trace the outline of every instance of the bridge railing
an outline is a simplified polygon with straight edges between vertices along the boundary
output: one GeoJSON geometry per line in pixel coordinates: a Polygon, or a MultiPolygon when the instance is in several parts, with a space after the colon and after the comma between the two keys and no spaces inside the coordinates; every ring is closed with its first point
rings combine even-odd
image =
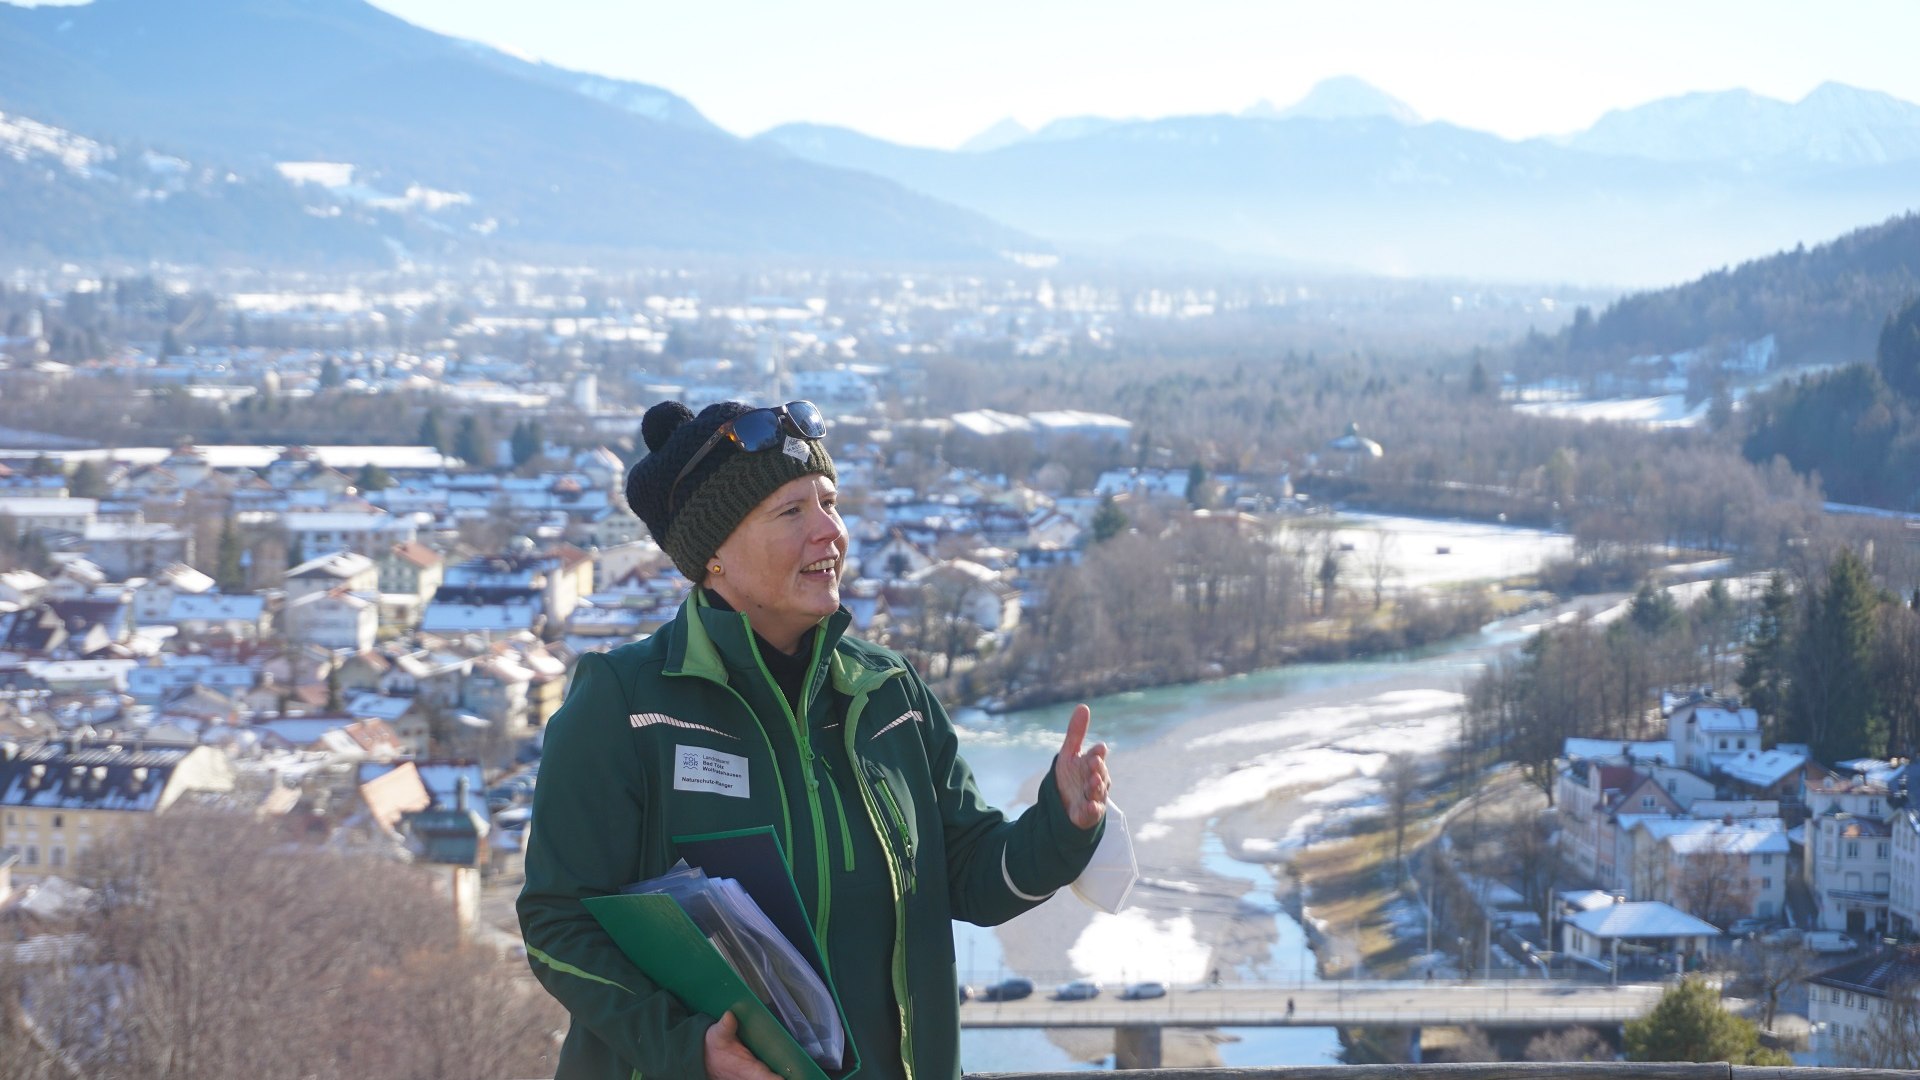
{"type": "MultiPolygon", "coordinates": [[[[1766,1067],[1711,1063],[1580,1062],[1576,1063],[1492,1063],[1302,1066],[1262,1068],[1174,1068],[1138,1070],[1129,1074],[1144,1080],[1915,1080],[1915,1073],[1901,1070],[1810,1067],[1766,1067]]],[[[964,1080],[1086,1080],[1086,1072],[968,1073],[964,1080]]]]}
{"type": "Polygon", "coordinates": [[[1509,1009],[1496,1006],[1451,1007],[1369,1006],[1357,1003],[1331,1006],[1298,1007],[1292,1015],[1270,1008],[1235,1008],[1225,1005],[1158,1011],[1123,1008],[1058,1008],[1046,1013],[1024,1010],[962,1012],[963,1027],[1075,1027],[1152,1025],[1161,1027],[1324,1026],[1374,1025],[1391,1026],[1473,1025],[1482,1027],[1569,1025],[1620,1022],[1636,1019],[1647,1012],[1647,1002],[1582,1006],[1531,1006],[1509,1009]]]}

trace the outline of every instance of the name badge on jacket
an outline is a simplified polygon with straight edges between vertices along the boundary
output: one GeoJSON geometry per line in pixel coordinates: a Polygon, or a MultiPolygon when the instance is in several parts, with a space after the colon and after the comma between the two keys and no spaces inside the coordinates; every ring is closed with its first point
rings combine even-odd
{"type": "Polygon", "coordinates": [[[673,789],[680,791],[702,791],[746,799],[750,794],[748,770],[749,762],[744,756],[736,756],[697,746],[678,745],[675,749],[676,767],[673,789]]]}

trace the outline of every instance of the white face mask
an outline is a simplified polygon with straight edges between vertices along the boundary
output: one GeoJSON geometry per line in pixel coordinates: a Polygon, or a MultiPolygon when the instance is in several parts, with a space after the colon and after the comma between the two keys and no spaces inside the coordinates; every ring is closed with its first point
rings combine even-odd
{"type": "Polygon", "coordinates": [[[1123,908],[1138,877],[1138,866],[1126,820],[1118,805],[1110,800],[1106,804],[1104,833],[1087,867],[1072,884],[1073,891],[1088,905],[1111,913],[1117,913],[1123,908]]]}

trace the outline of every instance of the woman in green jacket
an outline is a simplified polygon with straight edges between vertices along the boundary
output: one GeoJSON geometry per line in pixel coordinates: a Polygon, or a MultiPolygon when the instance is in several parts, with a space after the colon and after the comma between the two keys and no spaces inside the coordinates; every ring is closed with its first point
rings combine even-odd
{"type": "Polygon", "coordinates": [[[773,827],[839,995],[863,1080],[949,1080],[960,1075],[952,919],[995,925],[1041,902],[1084,870],[1102,831],[1109,783],[1104,743],[1083,749],[1089,711],[1079,706],[1034,805],[1013,821],[983,802],[944,709],[900,655],[847,635],[839,588],[849,538],[836,508],[837,473],[824,445],[825,421],[808,401],[758,409],[731,401],[694,415],[682,404],[667,401],[649,410],[642,425],[649,452],[628,474],[628,503],[695,588],[673,622],[644,641],[580,659],[565,703],[547,727],[518,911],[531,967],[572,1017],[555,1080],[712,1077],[766,1080],[774,1075],[736,1039],[737,1017],[694,1014],[619,952],[581,902],[669,870],[678,858],[673,838],[758,826],[773,827]]]}

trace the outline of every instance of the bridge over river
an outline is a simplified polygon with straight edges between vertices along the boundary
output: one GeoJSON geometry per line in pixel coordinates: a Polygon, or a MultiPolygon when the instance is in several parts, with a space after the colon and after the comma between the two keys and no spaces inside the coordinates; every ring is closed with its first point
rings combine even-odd
{"type": "Polygon", "coordinates": [[[959,1009],[963,1028],[1038,1028],[1111,1027],[1116,1031],[1116,1056],[1130,1067],[1156,1067],[1159,1060],[1159,1032],[1166,1027],[1367,1026],[1407,1029],[1416,1049],[1419,1028],[1432,1026],[1547,1027],[1620,1024],[1649,1012],[1666,988],[1662,983],[1612,986],[1572,982],[1506,980],[1474,983],[1336,981],[1272,986],[1174,987],[1167,997],[1134,1001],[1105,996],[1083,1001],[1056,1001],[1040,995],[1013,1002],[968,1002],[959,1009]]]}

